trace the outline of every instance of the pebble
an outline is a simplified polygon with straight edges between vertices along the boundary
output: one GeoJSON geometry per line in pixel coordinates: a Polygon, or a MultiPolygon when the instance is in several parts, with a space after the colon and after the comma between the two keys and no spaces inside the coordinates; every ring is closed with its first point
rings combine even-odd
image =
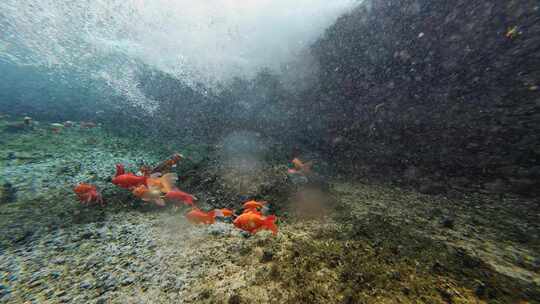
{"type": "Polygon", "coordinates": [[[123,279],[121,283],[121,284],[125,286],[125,285],[129,285],[133,283],[134,281],[135,280],[131,277],[127,277],[123,279]]]}
{"type": "Polygon", "coordinates": [[[9,287],[5,285],[0,284],[0,297],[2,297],[10,293],[11,291],[9,287]]]}
{"type": "Polygon", "coordinates": [[[444,228],[453,229],[455,224],[455,222],[454,218],[447,216],[442,219],[441,223],[444,228]]]}
{"type": "Polygon", "coordinates": [[[7,276],[7,280],[11,282],[14,281],[18,280],[18,276],[15,274],[12,273],[7,276]]]}
{"type": "Polygon", "coordinates": [[[42,282],[41,280],[34,280],[36,281],[32,281],[29,285],[30,288],[34,288],[39,286],[43,283],[42,282]]]}
{"type": "Polygon", "coordinates": [[[52,271],[50,274],[51,278],[56,279],[60,277],[61,276],[61,272],[57,271],[52,271]]]}
{"type": "Polygon", "coordinates": [[[270,250],[264,250],[261,258],[261,262],[268,262],[272,260],[274,255],[272,251],[270,250]]]}
{"type": "Polygon", "coordinates": [[[118,282],[114,278],[110,278],[106,280],[104,286],[105,287],[104,289],[108,291],[111,290],[115,290],[117,286],[118,282]]]}
{"type": "Polygon", "coordinates": [[[82,281],[84,282],[81,282],[79,286],[80,286],[81,289],[88,289],[92,288],[92,284],[86,281],[82,281]]]}

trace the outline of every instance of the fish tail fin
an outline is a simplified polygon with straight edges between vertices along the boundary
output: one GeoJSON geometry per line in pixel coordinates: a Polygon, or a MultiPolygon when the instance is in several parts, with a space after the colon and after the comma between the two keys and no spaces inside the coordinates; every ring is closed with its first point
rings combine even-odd
{"type": "Polygon", "coordinates": [[[161,180],[163,187],[164,192],[167,193],[175,189],[176,189],[176,182],[178,179],[178,177],[176,173],[167,173],[161,177],[161,180]]]}
{"type": "Polygon", "coordinates": [[[276,219],[277,219],[275,215],[271,215],[267,217],[266,217],[263,225],[275,235],[277,234],[278,230],[278,228],[276,224],[275,223],[276,219]]]}

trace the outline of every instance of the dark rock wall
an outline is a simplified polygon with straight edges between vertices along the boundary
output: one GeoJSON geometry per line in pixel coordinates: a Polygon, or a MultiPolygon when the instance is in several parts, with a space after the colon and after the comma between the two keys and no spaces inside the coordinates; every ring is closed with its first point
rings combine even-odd
{"type": "Polygon", "coordinates": [[[303,118],[304,134],[321,133],[323,140],[314,143],[348,173],[392,173],[397,179],[416,179],[424,175],[443,181],[456,179],[462,183],[487,183],[483,186],[498,191],[514,190],[527,193],[539,187],[540,167],[540,4],[537,0],[485,1],[454,0],[448,1],[416,0],[389,1],[375,0],[366,2],[347,15],[340,18],[311,49],[320,64],[319,83],[308,92],[298,108],[311,107],[303,118]]]}

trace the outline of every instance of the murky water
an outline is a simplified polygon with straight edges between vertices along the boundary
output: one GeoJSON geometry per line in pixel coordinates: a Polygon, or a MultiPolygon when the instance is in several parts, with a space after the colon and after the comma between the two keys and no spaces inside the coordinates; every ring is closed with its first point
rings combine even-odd
{"type": "Polygon", "coordinates": [[[232,0],[206,1],[91,1],[5,0],[0,3],[0,271],[0,303],[540,303],[540,105],[539,84],[540,6],[534,1],[448,1],[443,4],[425,0],[248,1],[232,0]]]}

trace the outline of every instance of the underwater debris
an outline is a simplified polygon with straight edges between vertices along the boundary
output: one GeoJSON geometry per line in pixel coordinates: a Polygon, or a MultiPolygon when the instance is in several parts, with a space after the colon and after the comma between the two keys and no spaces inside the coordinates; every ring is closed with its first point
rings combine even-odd
{"type": "Polygon", "coordinates": [[[514,39],[518,37],[518,36],[522,34],[521,30],[520,32],[518,26],[513,26],[509,28],[508,29],[506,33],[505,32],[505,37],[510,39],[514,39]]]}
{"type": "Polygon", "coordinates": [[[60,133],[60,131],[64,129],[64,124],[60,123],[52,123],[50,124],[51,130],[54,134],[60,133]]]}
{"type": "Polygon", "coordinates": [[[23,123],[27,126],[31,126],[32,124],[32,118],[28,116],[25,116],[23,119],[23,123]]]}
{"type": "Polygon", "coordinates": [[[25,123],[23,122],[9,122],[11,123],[7,123],[4,128],[4,131],[8,133],[15,133],[25,131],[28,129],[25,123]]]}
{"type": "Polygon", "coordinates": [[[182,154],[178,153],[175,153],[168,159],[164,161],[151,170],[151,173],[161,173],[168,172],[177,165],[178,162],[184,158],[182,154]]]}
{"type": "Polygon", "coordinates": [[[88,129],[97,127],[97,124],[93,122],[83,122],[85,121],[79,123],[80,127],[84,129],[88,129]]]}

